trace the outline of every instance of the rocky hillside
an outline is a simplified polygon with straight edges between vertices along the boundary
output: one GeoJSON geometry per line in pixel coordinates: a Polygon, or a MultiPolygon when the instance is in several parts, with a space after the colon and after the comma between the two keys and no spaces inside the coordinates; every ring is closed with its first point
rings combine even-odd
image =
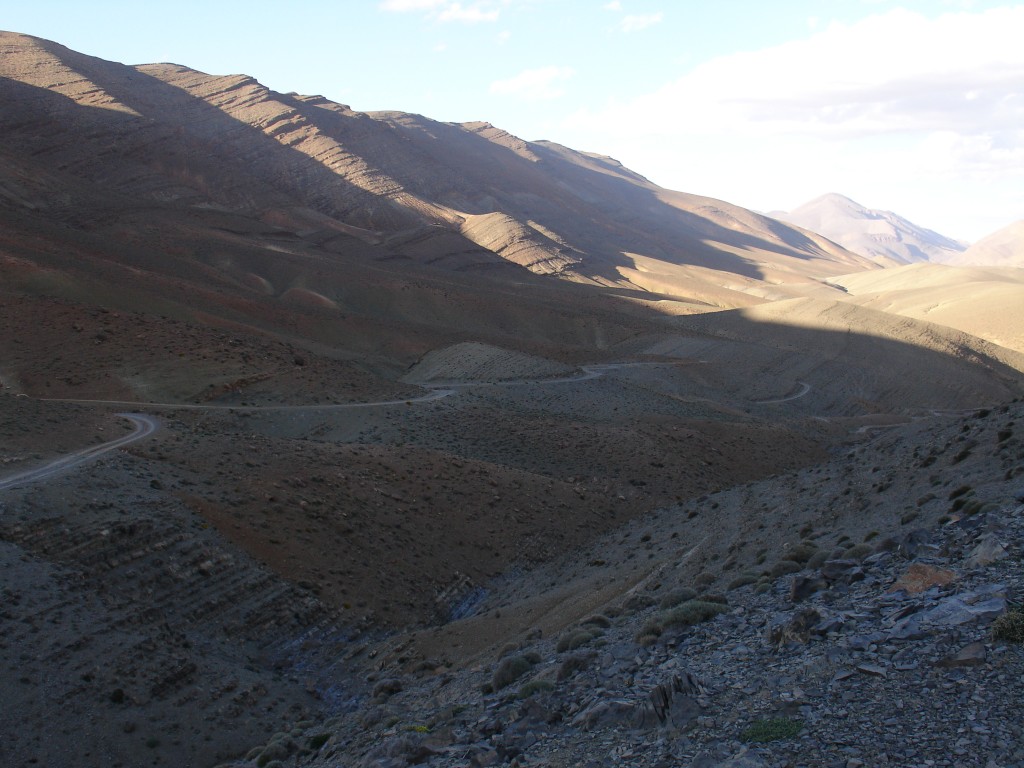
{"type": "Polygon", "coordinates": [[[301,764],[306,766],[613,765],[647,766],[924,765],[992,766],[1022,764],[1019,680],[1024,671],[1024,568],[1024,452],[1018,432],[1024,411],[1020,405],[920,423],[907,434],[884,433],[821,466],[737,488],[657,513],[529,575],[495,583],[473,617],[385,644],[366,667],[358,707],[327,720],[278,733],[232,766],[301,764]]]}
{"type": "Polygon", "coordinates": [[[5,32],[0,39],[6,157],[12,165],[2,186],[7,207],[60,217],[62,212],[40,185],[55,184],[131,197],[134,201],[228,210],[336,248],[358,250],[361,243],[387,247],[410,258],[451,260],[456,267],[489,266],[504,259],[541,273],[562,272],[575,279],[621,283],[617,268],[631,266],[630,252],[680,264],[700,265],[757,277],[768,267],[795,279],[869,267],[869,263],[825,240],[720,201],[663,190],[613,161],[548,143],[528,143],[486,123],[448,124],[402,113],[362,114],[321,97],[277,93],[246,76],[212,76],[170,63],[129,67],[78,54],[55,43],[5,32]]]}

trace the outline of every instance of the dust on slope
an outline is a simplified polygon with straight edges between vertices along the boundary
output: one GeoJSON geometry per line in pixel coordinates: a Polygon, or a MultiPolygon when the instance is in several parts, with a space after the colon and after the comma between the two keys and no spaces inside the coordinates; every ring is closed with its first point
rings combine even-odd
{"type": "Polygon", "coordinates": [[[917,264],[904,267],[830,278],[828,283],[843,286],[851,302],[870,308],[927,321],[957,329],[1015,351],[1024,353],[1024,321],[1019,310],[1024,304],[1024,271],[1006,268],[960,267],[926,264],[917,264]]]}
{"type": "Polygon", "coordinates": [[[751,308],[677,318],[678,327],[727,340],[727,344],[702,351],[700,356],[716,361],[723,386],[743,391],[753,401],[784,397],[798,379],[813,385],[812,393],[798,402],[820,414],[853,416],[868,413],[921,413],[931,409],[960,409],[1005,402],[1020,394],[1024,382],[1024,355],[951,328],[841,302],[830,302],[806,298],[766,304],[751,308]],[[777,387],[779,382],[789,382],[782,392],[777,387]]]}

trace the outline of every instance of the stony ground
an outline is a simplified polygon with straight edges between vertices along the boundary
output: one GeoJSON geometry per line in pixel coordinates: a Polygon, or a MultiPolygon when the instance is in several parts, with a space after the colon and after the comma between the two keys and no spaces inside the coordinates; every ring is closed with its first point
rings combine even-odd
{"type": "MultiPolygon", "coordinates": [[[[844,710],[850,759],[872,765],[878,739],[857,741],[865,718],[885,733],[902,727],[898,708],[877,719],[884,686],[919,686],[952,712],[965,682],[944,689],[933,664],[988,636],[993,614],[1019,598],[1018,490],[1021,480],[1020,405],[953,416],[931,415],[896,426],[806,418],[804,398],[751,410],[778,409],[771,425],[734,403],[680,397],[689,368],[667,363],[558,387],[478,386],[437,402],[348,411],[166,411],[158,434],[45,484],[8,488],[0,501],[0,566],[3,570],[2,698],[14,704],[0,755],[7,764],[117,766],[303,763],[400,765],[416,760],[438,763],[602,764],[610,753],[624,764],[682,764],[703,754],[712,763],[740,755],[742,730],[768,715],[799,719],[802,730],[741,759],[814,765],[844,710]],[[857,649],[856,637],[891,632],[899,619],[950,608],[955,594],[989,605],[982,616],[927,626],[925,637],[878,637],[857,649]],[[886,590],[916,560],[955,572],[957,580],[901,602],[886,590]],[[977,571],[963,563],[990,532],[1010,556],[977,571]],[[717,615],[691,631],[676,622],[688,588],[713,605],[684,608],[717,615]],[[682,702],[666,724],[645,704],[657,690],[682,702]],[[798,605],[789,598],[794,576],[808,596],[798,605]],[[434,519],[464,513],[461,531],[434,519]],[[829,459],[821,446],[849,430],[829,459]]],[[[71,449],[125,434],[126,423],[101,409],[8,396],[0,397],[12,467],[20,469],[55,455],[50,443],[71,449]]],[[[938,749],[1001,749],[1003,689],[991,695],[975,713],[992,740],[921,742],[921,763],[938,749]]],[[[987,642],[985,664],[1012,663],[1020,648],[987,642]]],[[[1009,666],[995,673],[999,684],[1020,680],[1009,666]]],[[[912,760],[895,739],[890,761],[912,760]]],[[[909,718],[923,695],[902,696],[909,718]]]]}
{"type": "Polygon", "coordinates": [[[236,765],[399,766],[411,765],[652,766],[1024,766],[1018,703],[1024,675],[1020,604],[1024,582],[1024,450],[1015,429],[1024,411],[1019,404],[994,412],[914,425],[908,436],[889,432],[819,467],[717,494],[661,513],[501,589],[482,601],[474,617],[386,644],[367,667],[360,705],[327,721],[279,733],[236,765]],[[529,603],[576,581],[581,592],[536,623],[529,621],[529,603]],[[744,519],[765,532],[751,561],[727,557],[745,550],[744,519]],[[606,601],[585,599],[603,589],[606,601]]]}

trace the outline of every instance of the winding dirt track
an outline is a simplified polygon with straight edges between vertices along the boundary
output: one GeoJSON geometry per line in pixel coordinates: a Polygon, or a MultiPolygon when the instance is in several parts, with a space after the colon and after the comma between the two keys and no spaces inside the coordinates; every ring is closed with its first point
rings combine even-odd
{"type": "MultiPolygon", "coordinates": [[[[466,388],[485,386],[516,386],[527,385],[540,386],[580,382],[600,378],[610,371],[631,367],[704,363],[704,360],[682,363],[620,363],[580,366],[581,372],[572,376],[552,379],[528,379],[491,382],[453,382],[431,385],[429,393],[419,397],[359,403],[251,406],[192,404],[148,403],[133,401],[46,398],[40,400],[66,403],[142,407],[158,410],[217,410],[243,412],[270,412],[325,411],[425,403],[444,399],[466,388]]],[[[23,472],[0,480],[0,490],[39,481],[80,466],[102,455],[147,437],[159,428],[159,422],[154,416],[138,413],[119,413],[118,415],[133,422],[135,429],[132,433],[112,441],[67,454],[41,467],[23,472]]]]}
{"type": "Polygon", "coordinates": [[[796,381],[800,386],[800,390],[796,393],[783,398],[758,401],[755,403],[759,405],[775,404],[787,402],[798,399],[806,395],[812,388],[810,384],[802,381],[796,381]]]}
{"type": "Polygon", "coordinates": [[[149,415],[133,413],[119,413],[118,415],[132,422],[135,428],[132,433],[114,440],[67,454],[41,467],[23,472],[0,480],[0,490],[41,480],[80,466],[102,455],[147,437],[160,427],[157,419],[149,415]]]}

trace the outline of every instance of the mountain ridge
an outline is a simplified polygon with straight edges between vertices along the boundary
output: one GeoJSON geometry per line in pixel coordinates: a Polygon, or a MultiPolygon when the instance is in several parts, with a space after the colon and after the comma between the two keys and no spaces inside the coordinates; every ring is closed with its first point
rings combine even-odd
{"type": "Polygon", "coordinates": [[[770,215],[820,233],[853,251],[872,257],[883,265],[915,263],[921,261],[944,262],[963,250],[964,244],[933,231],[915,224],[891,211],[868,208],[839,193],[828,193],[806,203],[791,211],[774,211],[770,215]]]}

